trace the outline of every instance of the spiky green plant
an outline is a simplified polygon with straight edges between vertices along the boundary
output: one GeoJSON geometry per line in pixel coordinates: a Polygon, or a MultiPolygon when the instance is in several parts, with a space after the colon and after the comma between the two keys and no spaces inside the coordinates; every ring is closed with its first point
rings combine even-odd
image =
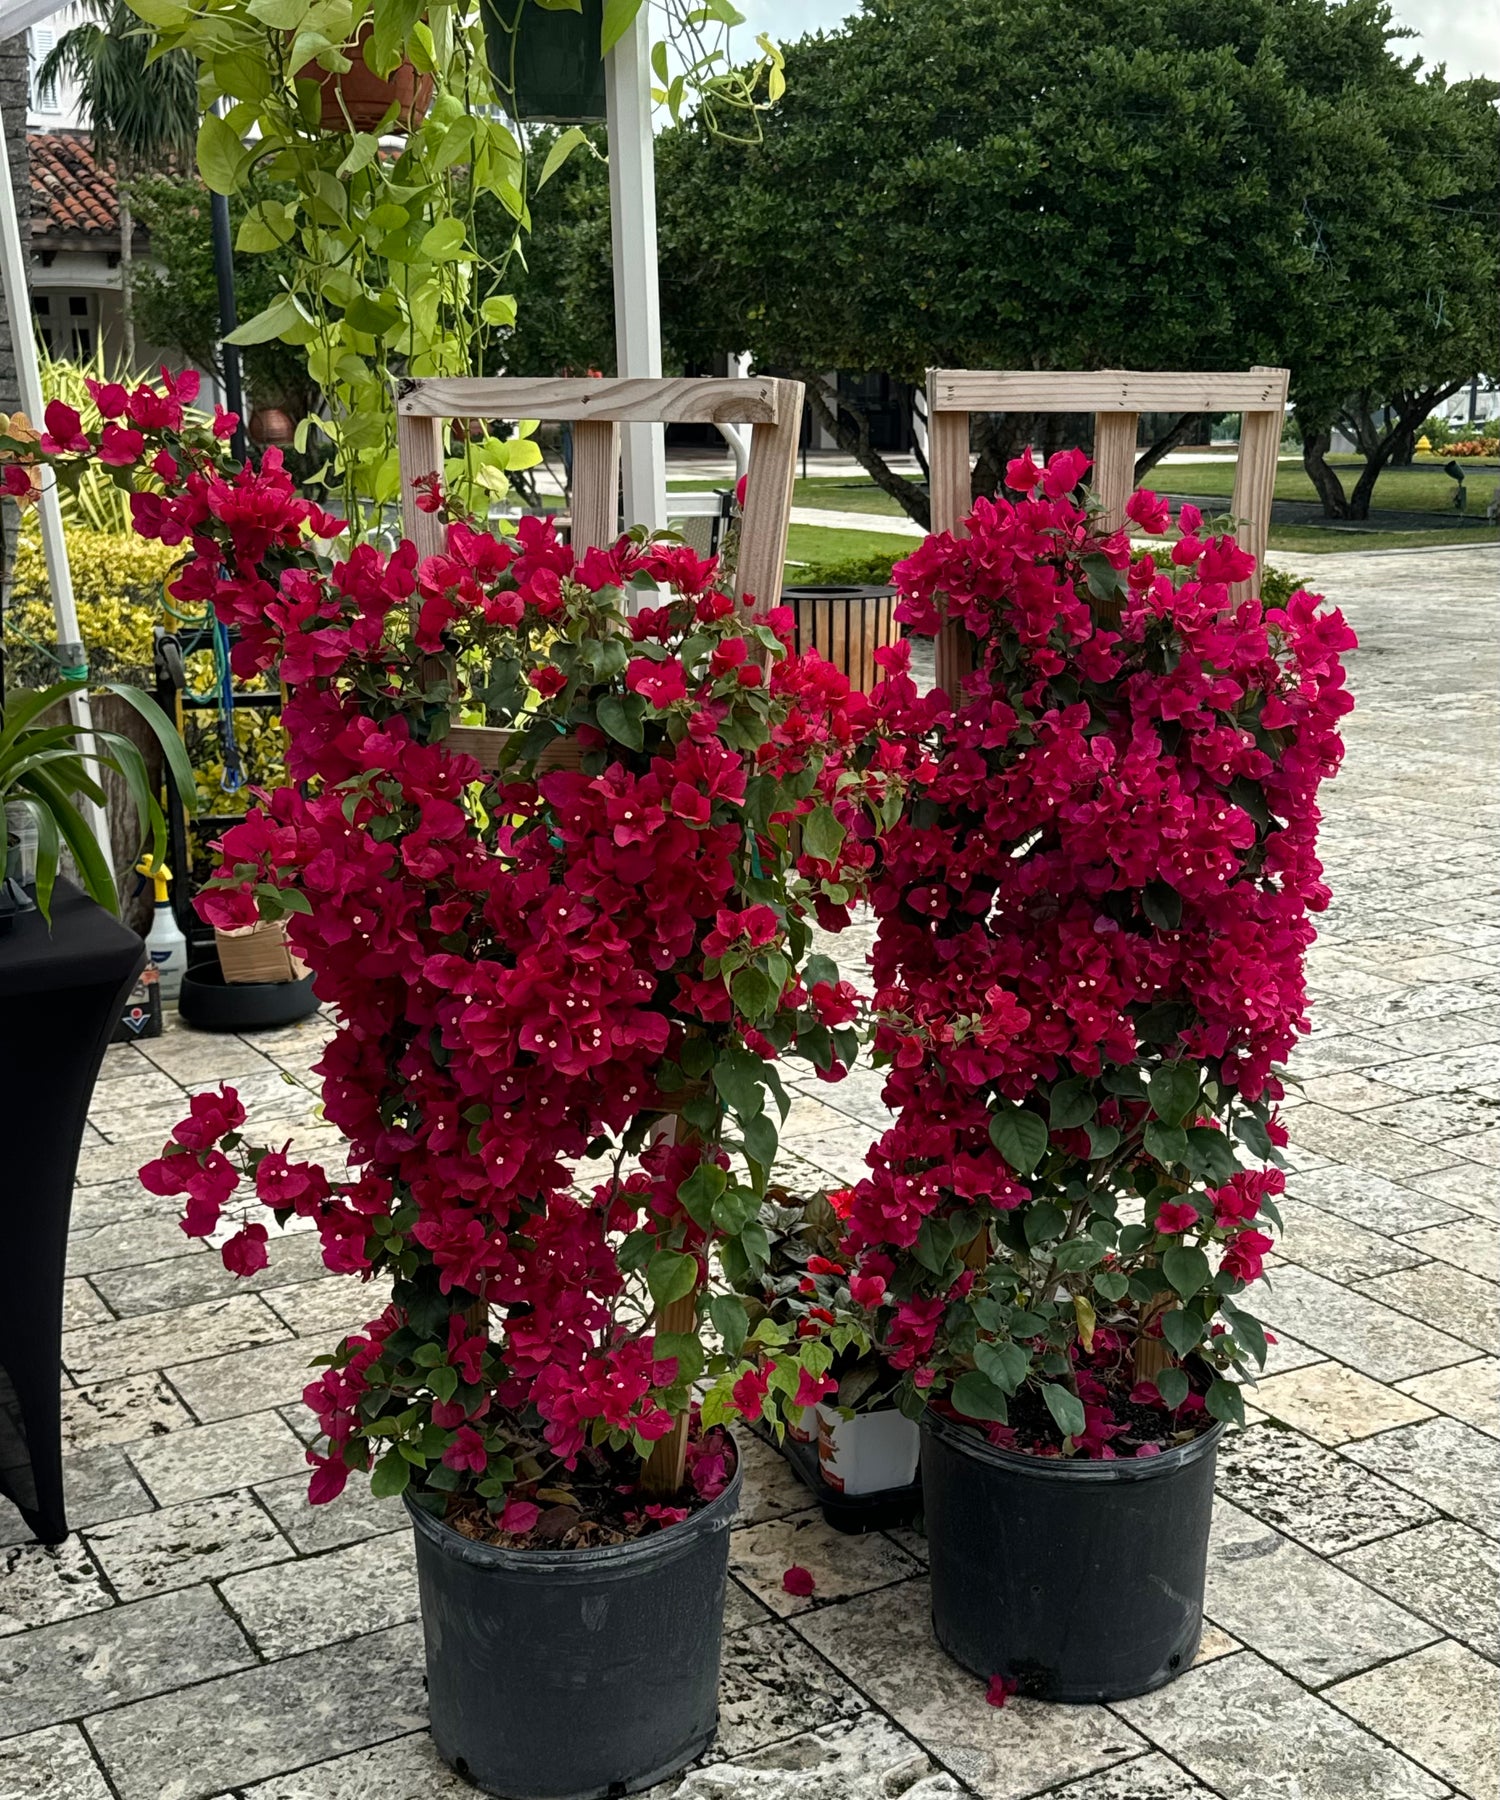
{"type": "MultiPolygon", "coordinates": [[[[51,900],[64,844],[71,853],[86,893],[114,913],[119,909],[112,869],[75,803],[80,794],[102,805],[105,797],[96,775],[104,767],[122,776],[158,868],[166,852],[166,822],[140,747],[123,735],[98,729],[86,732],[71,720],[46,723],[48,713],[88,686],[82,681],[62,681],[43,689],[12,694],[0,727],[0,812],[12,800],[28,808],[37,825],[36,899],[38,908],[50,922],[51,900]]],[[[196,784],[181,738],[167,716],[148,695],[127,686],[110,683],[105,689],[126,701],[144,718],[162,749],[184,805],[193,810],[196,784]]]]}

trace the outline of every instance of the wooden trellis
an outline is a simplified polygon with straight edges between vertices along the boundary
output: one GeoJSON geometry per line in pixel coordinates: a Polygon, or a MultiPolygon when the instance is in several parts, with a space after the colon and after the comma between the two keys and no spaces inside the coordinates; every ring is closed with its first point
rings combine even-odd
{"type": "MultiPolygon", "coordinates": [[[[1102,502],[1108,529],[1125,524],[1124,505],[1132,490],[1138,421],[1141,413],[1240,412],[1241,427],[1231,510],[1238,544],[1256,557],[1257,580],[1263,568],[1289,379],[1286,368],[1258,367],[1235,372],[1146,372],[1111,370],[1086,372],[929,370],[927,387],[932,530],[960,533],[971,506],[970,415],[974,413],[1093,413],[1096,421],[1092,489],[1102,502]]],[[[971,643],[961,627],[945,626],[937,639],[937,682],[954,698],[972,665],[971,643]]],[[[1256,584],[1248,581],[1234,589],[1235,599],[1248,594],[1256,584]]]]}
{"type": "MultiPolygon", "coordinates": [[[[802,383],[766,377],[650,379],[408,378],[397,385],[398,450],[404,530],[423,558],[444,549],[444,528],[437,516],[418,510],[413,483],[444,469],[447,421],[458,419],[568,421],[573,423],[572,545],[576,553],[612,545],[619,538],[619,426],[625,423],[732,423],[753,427],[734,592],[758,617],[778,605],[781,592],[803,398],[802,383]]],[[[493,769],[508,734],[496,728],[453,727],[446,741],[493,769]]]]}

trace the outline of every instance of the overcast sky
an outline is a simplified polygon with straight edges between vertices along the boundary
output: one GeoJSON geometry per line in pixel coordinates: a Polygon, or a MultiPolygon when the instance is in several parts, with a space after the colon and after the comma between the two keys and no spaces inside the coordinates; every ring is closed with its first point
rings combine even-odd
{"type": "MultiPolygon", "coordinates": [[[[1393,0],[1394,19],[1417,34],[1409,41],[1411,53],[1420,55],[1429,63],[1446,62],[1450,80],[1481,74],[1500,78],[1500,0],[1393,0]]],[[[765,31],[779,40],[789,40],[808,32],[836,27],[842,18],[859,8],[849,0],[734,0],[748,23],[736,31],[737,49],[748,51],[756,32],[765,31]]]]}

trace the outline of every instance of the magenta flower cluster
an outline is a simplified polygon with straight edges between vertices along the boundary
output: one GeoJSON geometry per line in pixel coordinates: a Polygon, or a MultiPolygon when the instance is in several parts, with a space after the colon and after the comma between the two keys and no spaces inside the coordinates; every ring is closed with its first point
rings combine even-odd
{"type": "MultiPolygon", "coordinates": [[[[1063,1438],[1107,1454],[1108,1398],[1079,1389],[1108,1376],[1123,1395],[1132,1367],[1170,1366],[1147,1385],[1177,1406],[1205,1393],[1211,1414],[1235,1416],[1239,1393],[1224,1377],[1264,1356],[1264,1337],[1237,1297],[1260,1274],[1281,1171],[1261,1166],[1284,1141],[1275,1068],[1307,1026],[1303,959],[1328,894],[1316,853],[1318,787],[1340,762],[1339,721],[1351,706],[1340,658],[1353,633],[1306,592],[1275,608],[1244,592],[1254,561],[1184,505],[1166,567],[1095,525],[1074,494],[1088,462],[1070,451],[1039,467],[1029,454],[1009,465],[1010,498],[977,501],[963,536],[934,536],[897,568],[901,616],[919,633],[959,627],[973,639],[975,668],[957,699],[917,690],[899,653],[873,699],[874,767],[906,785],[901,819],[879,833],[870,895],[875,916],[876,1047],[896,1121],[870,1151],[870,1173],[845,1197],[855,1298],[914,1391],[1001,1429],[1022,1390],[1040,1391],[1063,1438]]],[[[1126,510],[1148,532],[1168,530],[1166,502],[1138,492],[1126,510]]]]}

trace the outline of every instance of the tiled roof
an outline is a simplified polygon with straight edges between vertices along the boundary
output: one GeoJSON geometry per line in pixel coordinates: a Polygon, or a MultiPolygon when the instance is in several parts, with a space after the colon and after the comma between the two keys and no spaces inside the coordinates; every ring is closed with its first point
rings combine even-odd
{"type": "Polygon", "coordinates": [[[55,237],[118,238],[119,225],[114,172],[96,163],[87,137],[65,133],[29,133],[28,140],[32,194],[32,239],[55,237]]]}

